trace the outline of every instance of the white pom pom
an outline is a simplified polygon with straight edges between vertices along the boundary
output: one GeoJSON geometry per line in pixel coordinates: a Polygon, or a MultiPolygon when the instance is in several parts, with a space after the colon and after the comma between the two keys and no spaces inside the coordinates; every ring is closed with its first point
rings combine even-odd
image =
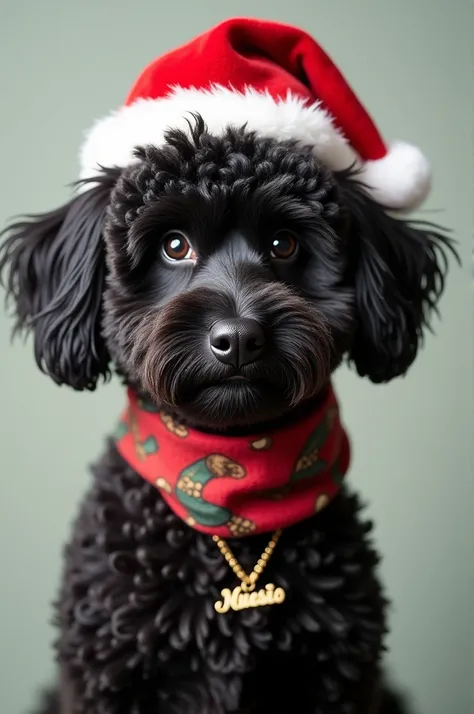
{"type": "Polygon", "coordinates": [[[363,166],[360,176],[361,181],[369,188],[374,199],[386,207],[394,210],[412,211],[419,207],[428,195],[431,187],[431,168],[426,158],[418,148],[409,144],[401,142],[396,142],[388,147],[388,153],[381,159],[366,162],[363,166]]]}

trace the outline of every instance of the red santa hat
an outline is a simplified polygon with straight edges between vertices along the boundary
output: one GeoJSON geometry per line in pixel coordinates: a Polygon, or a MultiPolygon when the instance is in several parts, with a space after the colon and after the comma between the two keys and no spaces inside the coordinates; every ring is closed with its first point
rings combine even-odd
{"type": "Polygon", "coordinates": [[[331,59],[312,37],[295,27],[268,21],[249,19],[231,19],[220,24],[182,46],[153,61],[138,78],[121,108],[97,122],[87,134],[80,155],[80,178],[93,177],[101,167],[124,166],[136,161],[133,155],[136,145],[163,145],[168,128],[178,128],[188,132],[191,113],[201,114],[211,134],[222,134],[228,126],[245,127],[261,136],[284,140],[293,140],[312,147],[314,154],[331,170],[341,170],[355,164],[360,168],[359,177],[377,201],[389,209],[412,210],[418,207],[427,196],[430,186],[430,166],[418,148],[401,141],[386,143],[369,115],[331,59]]]}

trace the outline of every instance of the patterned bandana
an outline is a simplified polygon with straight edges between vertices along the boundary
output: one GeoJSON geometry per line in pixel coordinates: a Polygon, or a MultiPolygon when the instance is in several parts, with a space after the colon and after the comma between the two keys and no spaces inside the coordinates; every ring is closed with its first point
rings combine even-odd
{"type": "Polygon", "coordinates": [[[207,434],[177,423],[168,415],[140,399],[130,390],[128,394],[128,405],[119,424],[116,437],[118,451],[129,465],[147,481],[155,485],[175,514],[196,530],[223,538],[244,536],[283,528],[304,520],[325,507],[338,492],[349,465],[350,455],[349,441],[340,420],[337,402],[333,389],[330,384],[318,409],[291,426],[251,436],[231,436],[207,434]]]}

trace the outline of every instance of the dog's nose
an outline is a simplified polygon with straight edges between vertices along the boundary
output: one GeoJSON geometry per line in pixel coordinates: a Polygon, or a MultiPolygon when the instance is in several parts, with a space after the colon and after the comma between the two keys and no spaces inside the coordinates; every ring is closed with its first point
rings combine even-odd
{"type": "Polygon", "coordinates": [[[210,331],[210,348],[217,359],[222,363],[231,365],[237,369],[249,364],[260,358],[263,352],[265,344],[265,337],[263,329],[256,320],[244,318],[236,318],[217,321],[210,331]]]}

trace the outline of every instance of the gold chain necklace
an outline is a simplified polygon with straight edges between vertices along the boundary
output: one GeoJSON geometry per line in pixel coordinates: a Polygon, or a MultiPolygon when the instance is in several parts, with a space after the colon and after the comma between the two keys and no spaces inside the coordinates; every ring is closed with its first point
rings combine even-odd
{"type": "Polygon", "coordinates": [[[225,540],[213,535],[213,540],[237,577],[241,580],[241,584],[235,587],[232,591],[228,588],[221,589],[222,600],[215,601],[215,608],[218,613],[226,613],[231,609],[237,611],[244,609],[268,605],[281,604],[286,598],[285,590],[281,587],[275,587],[274,583],[269,583],[263,588],[258,591],[255,590],[256,583],[268,563],[282,533],[281,528],[275,532],[251,573],[247,574],[237,560],[225,540]]]}

